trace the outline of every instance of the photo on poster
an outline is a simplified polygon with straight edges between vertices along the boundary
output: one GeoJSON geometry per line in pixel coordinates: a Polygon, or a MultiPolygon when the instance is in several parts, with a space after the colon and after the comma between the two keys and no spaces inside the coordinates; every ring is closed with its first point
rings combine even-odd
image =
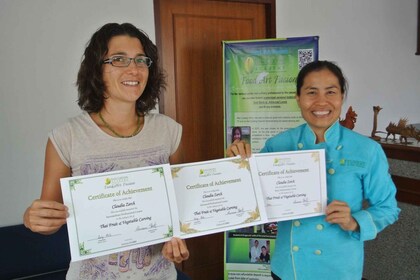
{"type": "Polygon", "coordinates": [[[247,143],[251,143],[251,127],[249,126],[231,126],[233,127],[228,127],[226,134],[227,140],[226,142],[228,143],[232,143],[236,140],[243,140],[247,142],[247,143]]]}
{"type": "Polygon", "coordinates": [[[225,280],[272,280],[271,275],[270,262],[271,264],[271,254],[274,250],[275,244],[275,237],[273,223],[266,224],[262,224],[251,227],[247,227],[225,232],[225,280]],[[265,232],[269,230],[270,228],[270,233],[265,232]]]}
{"type": "Polygon", "coordinates": [[[257,226],[246,227],[226,232],[226,239],[225,241],[227,246],[226,251],[226,262],[230,264],[246,264],[250,265],[254,264],[269,263],[269,258],[266,254],[270,255],[270,253],[274,247],[274,242],[277,231],[277,223],[258,224],[257,226]],[[262,252],[264,256],[260,256],[262,252]]]}
{"type": "Polygon", "coordinates": [[[270,263],[270,245],[271,241],[270,239],[266,239],[258,238],[259,239],[250,238],[249,241],[249,261],[252,263],[270,263]]]}

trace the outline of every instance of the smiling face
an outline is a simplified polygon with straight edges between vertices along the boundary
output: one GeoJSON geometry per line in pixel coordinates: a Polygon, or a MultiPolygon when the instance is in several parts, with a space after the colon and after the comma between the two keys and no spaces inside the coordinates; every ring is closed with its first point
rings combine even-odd
{"type": "Polygon", "coordinates": [[[236,128],[234,131],[233,138],[234,142],[236,140],[241,140],[242,134],[241,136],[241,132],[239,128],[236,128]]]}
{"type": "Polygon", "coordinates": [[[326,69],[321,69],[323,70],[314,71],[307,74],[303,81],[303,85],[299,90],[300,94],[296,96],[296,99],[301,111],[302,116],[316,134],[317,138],[317,142],[324,142],[324,133],[339,117],[341,113],[341,109],[344,95],[342,91],[337,77],[330,71],[326,69]]]}
{"type": "MultiPolygon", "coordinates": [[[[103,69],[103,79],[106,89],[104,94],[106,98],[104,103],[114,102],[135,104],[135,101],[142,95],[147,83],[149,73],[149,69],[146,67],[138,67],[132,60],[128,67],[116,67],[109,64],[104,64],[103,69]]],[[[117,55],[126,56],[130,58],[133,58],[139,55],[145,55],[143,47],[139,40],[139,39],[125,35],[121,35],[111,38],[108,44],[108,53],[104,56],[107,58],[117,55]]]]}

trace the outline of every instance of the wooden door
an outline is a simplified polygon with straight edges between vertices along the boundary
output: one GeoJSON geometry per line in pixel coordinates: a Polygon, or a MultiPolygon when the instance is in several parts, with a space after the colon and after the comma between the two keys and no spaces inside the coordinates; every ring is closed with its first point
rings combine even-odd
{"type": "MultiPolygon", "coordinates": [[[[184,162],[193,162],[224,157],[224,124],[222,58],[222,40],[242,40],[275,37],[275,0],[263,1],[218,1],[196,0],[155,0],[156,38],[161,57],[161,63],[167,74],[168,86],[160,101],[160,111],[181,123],[183,127],[184,162]]],[[[223,234],[222,233],[187,240],[191,255],[189,260],[183,263],[180,268],[188,274],[194,280],[214,280],[223,279],[223,234]]]]}

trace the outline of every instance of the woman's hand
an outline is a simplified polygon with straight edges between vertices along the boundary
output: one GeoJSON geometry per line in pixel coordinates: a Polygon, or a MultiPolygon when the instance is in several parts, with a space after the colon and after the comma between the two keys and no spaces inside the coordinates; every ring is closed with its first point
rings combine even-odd
{"type": "Polygon", "coordinates": [[[32,231],[47,235],[54,233],[60,229],[66,222],[66,218],[68,217],[68,209],[64,204],[54,201],[40,200],[38,199],[33,202],[30,207],[27,208],[24,215],[24,225],[32,231]]]}
{"type": "Polygon", "coordinates": [[[342,201],[334,200],[327,206],[326,213],[326,221],[333,224],[338,224],[343,230],[350,231],[359,231],[359,226],[356,220],[352,217],[350,208],[347,203],[342,201]]]}
{"type": "Polygon", "coordinates": [[[229,145],[226,151],[226,155],[229,157],[233,157],[239,155],[244,159],[245,158],[249,158],[251,155],[251,148],[250,144],[243,140],[236,140],[231,144],[229,145]]]}
{"type": "Polygon", "coordinates": [[[189,258],[189,253],[185,240],[184,240],[174,237],[169,241],[165,243],[162,249],[162,253],[164,257],[170,261],[174,262],[179,263],[189,258]]]}

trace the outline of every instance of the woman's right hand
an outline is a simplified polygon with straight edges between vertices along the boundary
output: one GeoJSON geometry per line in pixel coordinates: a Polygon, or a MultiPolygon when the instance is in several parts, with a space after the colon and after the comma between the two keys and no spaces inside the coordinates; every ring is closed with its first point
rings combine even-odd
{"type": "Polygon", "coordinates": [[[233,142],[233,143],[229,145],[226,151],[226,155],[229,157],[232,157],[240,155],[243,159],[245,158],[249,158],[251,155],[251,148],[250,144],[243,140],[238,140],[238,139],[233,142]]]}
{"type": "Polygon", "coordinates": [[[35,232],[48,235],[56,232],[66,223],[66,219],[68,216],[68,208],[63,204],[55,201],[43,200],[38,199],[33,202],[30,207],[27,208],[24,215],[24,225],[32,231],[35,232]]]}

